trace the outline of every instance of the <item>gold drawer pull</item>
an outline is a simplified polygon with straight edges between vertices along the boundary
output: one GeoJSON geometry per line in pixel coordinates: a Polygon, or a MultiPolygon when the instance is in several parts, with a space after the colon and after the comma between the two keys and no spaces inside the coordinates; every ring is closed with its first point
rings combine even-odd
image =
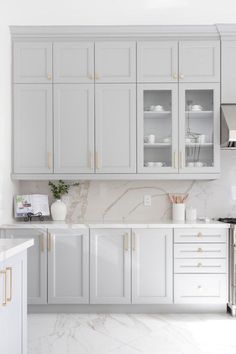
{"type": "Polygon", "coordinates": [[[12,300],[12,267],[7,267],[6,269],[6,273],[9,272],[10,276],[10,293],[9,297],[6,298],[7,303],[8,302],[11,302],[12,300]]]}
{"type": "Polygon", "coordinates": [[[200,231],[197,235],[197,237],[203,237],[203,235],[200,231]]]}
{"type": "Polygon", "coordinates": [[[132,250],[135,251],[136,249],[136,236],[135,232],[132,232],[132,250]]]}
{"type": "Polygon", "coordinates": [[[7,283],[6,270],[1,270],[0,273],[1,274],[4,276],[4,299],[2,303],[2,306],[6,306],[7,304],[7,283]]]}
{"type": "Polygon", "coordinates": [[[52,250],[52,246],[53,242],[51,233],[49,231],[48,236],[48,251],[51,252],[52,250]]]}
{"type": "Polygon", "coordinates": [[[197,267],[201,267],[202,265],[202,263],[198,263],[197,266],[197,267]]]}
{"type": "Polygon", "coordinates": [[[40,237],[40,249],[43,254],[44,251],[44,247],[45,249],[44,244],[44,234],[41,234],[40,237]]]}

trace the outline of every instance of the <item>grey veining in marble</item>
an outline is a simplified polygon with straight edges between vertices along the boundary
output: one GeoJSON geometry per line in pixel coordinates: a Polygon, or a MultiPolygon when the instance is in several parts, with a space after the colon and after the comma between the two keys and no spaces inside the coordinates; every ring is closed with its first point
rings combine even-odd
{"type": "Polygon", "coordinates": [[[133,314],[129,315],[123,314],[36,314],[28,316],[28,354],[148,354],[236,354],[236,340],[235,331],[236,319],[224,314],[172,314],[157,315],[133,314]]]}
{"type": "MultiPolygon", "coordinates": [[[[221,179],[212,181],[106,181],[81,181],[80,187],[71,187],[69,194],[63,198],[68,207],[68,212],[67,221],[73,223],[82,222],[87,220],[102,221],[112,221],[114,220],[126,222],[132,220],[137,220],[141,222],[146,222],[156,220],[171,219],[171,207],[168,197],[168,193],[189,193],[189,198],[187,204],[197,208],[198,215],[211,217],[228,216],[236,216],[236,201],[232,200],[231,193],[231,186],[236,184],[236,151],[223,151],[221,153],[221,179]],[[146,193],[152,195],[152,207],[144,207],[143,202],[143,198],[146,193]]],[[[19,181],[18,193],[50,193],[47,182],[33,182],[19,181]]]]}

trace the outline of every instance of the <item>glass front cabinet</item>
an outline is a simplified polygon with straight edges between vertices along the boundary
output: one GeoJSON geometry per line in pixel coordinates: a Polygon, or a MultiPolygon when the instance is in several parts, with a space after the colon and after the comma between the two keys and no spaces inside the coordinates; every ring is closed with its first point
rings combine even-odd
{"type": "Polygon", "coordinates": [[[220,147],[219,134],[219,116],[220,105],[219,84],[213,84],[199,83],[179,84],[176,83],[172,84],[138,84],[138,173],[176,173],[193,174],[200,173],[219,173],[219,151],[220,147]]]}

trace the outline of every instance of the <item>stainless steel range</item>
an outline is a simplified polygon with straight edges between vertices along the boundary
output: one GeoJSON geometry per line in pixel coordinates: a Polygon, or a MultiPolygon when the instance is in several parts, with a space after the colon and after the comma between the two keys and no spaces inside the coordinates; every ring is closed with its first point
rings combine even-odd
{"type": "Polygon", "coordinates": [[[236,316],[236,218],[219,218],[219,221],[223,222],[228,223],[230,224],[229,237],[229,301],[227,307],[228,312],[230,312],[232,316],[236,316]]]}

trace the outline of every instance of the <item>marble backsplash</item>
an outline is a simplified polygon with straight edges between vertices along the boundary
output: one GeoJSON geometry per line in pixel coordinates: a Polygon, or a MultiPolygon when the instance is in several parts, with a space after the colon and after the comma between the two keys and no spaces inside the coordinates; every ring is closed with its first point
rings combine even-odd
{"type": "MultiPolygon", "coordinates": [[[[79,186],[71,188],[68,195],[64,196],[64,201],[67,205],[68,209],[67,221],[71,222],[92,221],[152,221],[171,218],[171,205],[168,198],[168,193],[189,193],[187,204],[197,208],[198,216],[218,217],[221,216],[236,216],[236,201],[232,200],[231,186],[236,185],[236,151],[229,151],[221,150],[221,175],[220,179],[212,181],[108,181],[81,181],[79,186]],[[152,207],[145,207],[143,204],[143,198],[145,194],[152,195],[152,207]]],[[[19,181],[17,190],[19,194],[30,193],[44,193],[49,194],[50,203],[52,199],[47,181],[19,181]]]]}

